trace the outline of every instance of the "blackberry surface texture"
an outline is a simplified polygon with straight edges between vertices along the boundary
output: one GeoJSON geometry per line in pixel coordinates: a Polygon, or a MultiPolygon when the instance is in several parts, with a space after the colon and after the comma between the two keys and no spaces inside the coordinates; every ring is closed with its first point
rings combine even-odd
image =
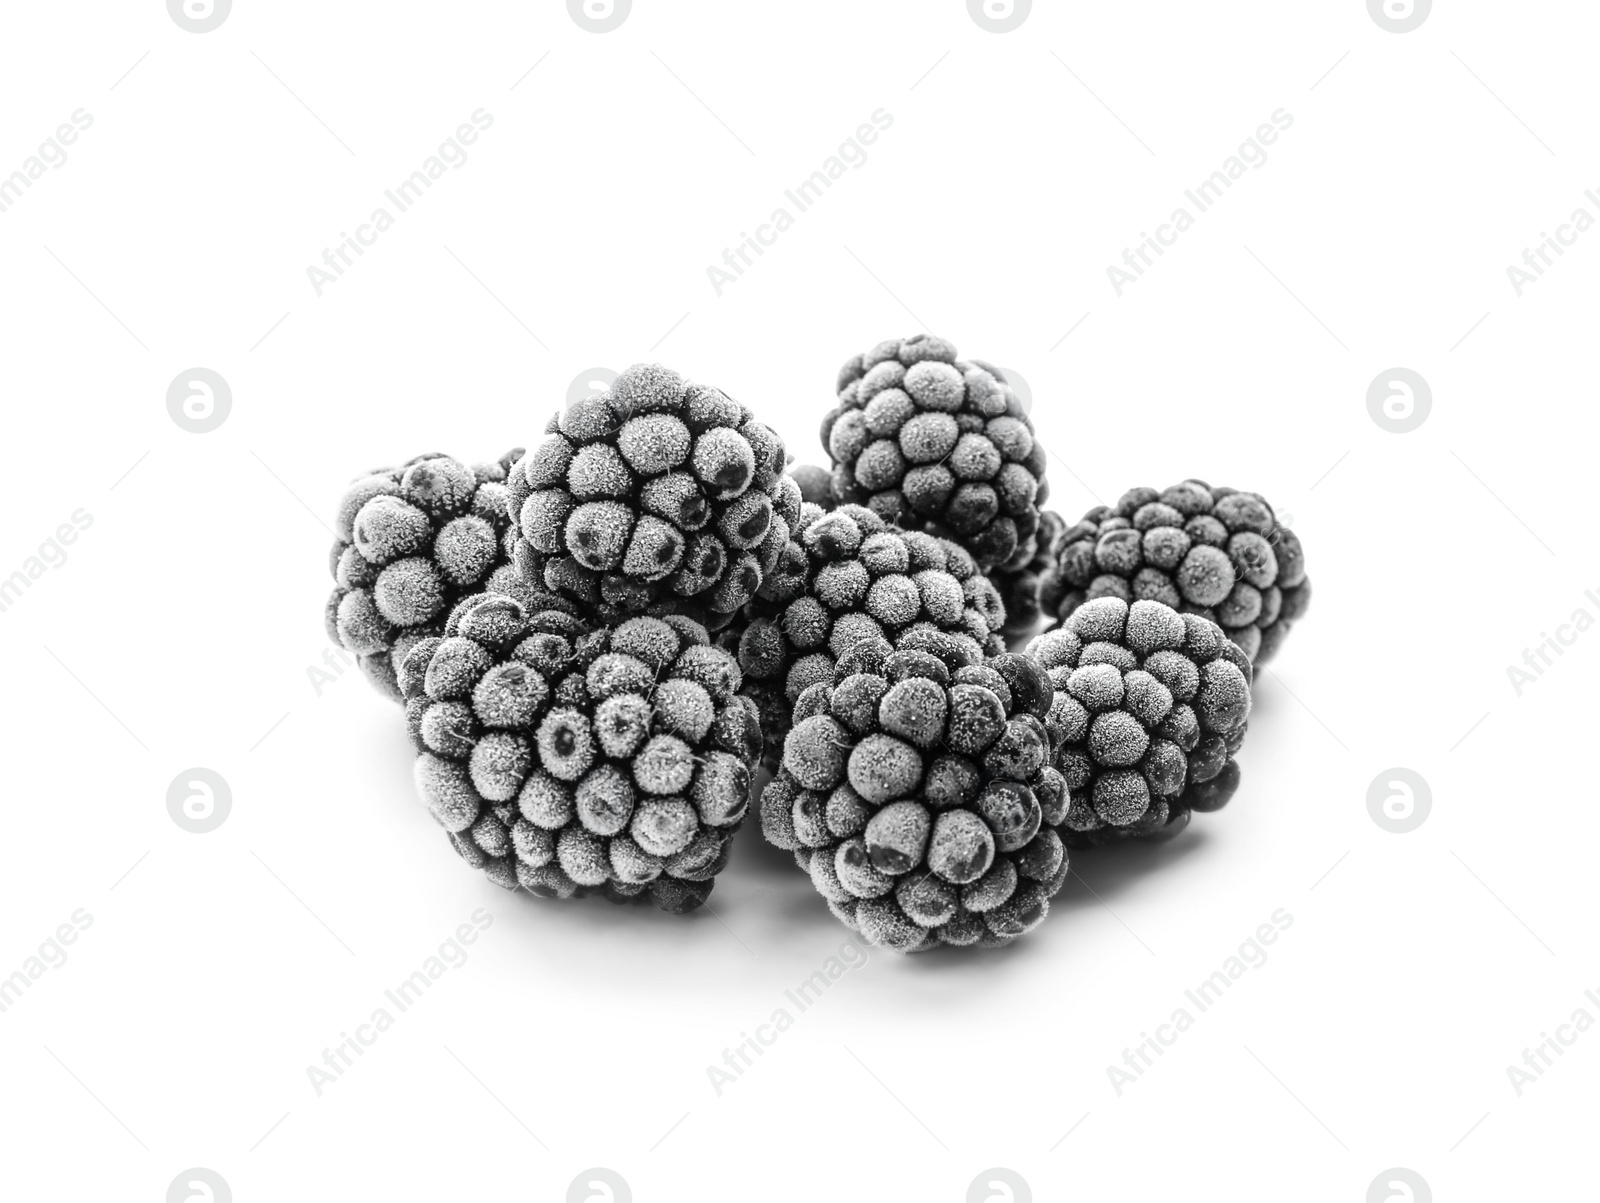
{"type": "Polygon", "coordinates": [[[776,574],[771,588],[764,586],[748,610],[734,646],[745,681],[745,691],[757,702],[766,735],[768,766],[776,766],[796,701],[808,686],[831,679],[836,661],[858,643],[878,639],[929,653],[957,664],[977,664],[988,654],[1005,650],[998,633],[1006,620],[998,592],[959,545],[922,532],[899,530],[872,510],[849,503],[827,513],[805,502],[794,535],[790,571],[776,574]]]}
{"type": "Polygon", "coordinates": [[[1042,667],[1030,657],[1009,653],[958,666],[927,651],[892,648],[880,638],[859,643],[840,658],[830,679],[810,686],[801,697],[777,777],[762,791],[761,812],[764,835],[774,845],[792,851],[836,916],[872,944],[900,951],[923,951],[943,944],[996,946],[1010,943],[1042,922],[1069,869],[1061,830],[1071,802],[1065,779],[1053,764],[1047,717],[1054,703],[1054,688],[1042,667]]]}
{"type": "Polygon", "coordinates": [[[1005,606],[1006,620],[1002,634],[1011,638],[1033,633],[1044,614],[1040,600],[1040,583],[1055,566],[1054,543],[1067,524],[1054,511],[1042,511],[1038,530],[1021,545],[1011,559],[990,574],[1005,606]]]}
{"type": "Polygon", "coordinates": [[[394,468],[378,469],[352,482],[338,504],[329,567],[336,583],[325,608],[326,629],[331,640],[355,655],[365,675],[381,691],[398,700],[397,663],[417,640],[437,632],[450,609],[463,597],[496,583],[510,586],[510,524],[506,512],[508,468],[523,454],[518,447],[493,463],[469,465],[443,454],[422,455],[394,468]]]}
{"type": "Polygon", "coordinates": [[[1302,545],[1293,531],[1279,523],[1270,505],[1259,495],[1190,479],[1161,492],[1148,488],[1131,489],[1113,507],[1097,506],[1057,536],[1053,549],[1055,564],[1041,580],[1040,599],[1048,617],[1065,618],[1086,601],[1113,596],[1127,602],[1150,599],[1215,621],[1255,664],[1275,655],[1294,622],[1306,612],[1311,594],[1302,545]]]}
{"type": "Polygon", "coordinates": [[[439,635],[416,643],[398,673],[417,756],[414,772],[418,791],[460,855],[499,885],[557,899],[599,891],[615,901],[643,898],[670,912],[688,912],[703,903],[728,858],[730,843],[749,806],[750,773],[762,743],[754,706],[737,693],[741,678],[735,658],[710,643],[704,627],[681,615],[636,616],[609,627],[592,628],[570,603],[551,594],[524,602],[492,592],[461,601],[439,635]]]}
{"type": "Polygon", "coordinates": [[[864,504],[892,523],[942,534],[960,543],[985,571],[1008,562],[1039,528],[1039,507],[1047,497],[1044,448],[1034,436],[1032,424],[1001,370],[981,360],[961,360],[952,343],[926,334],[885,342],[845,363],[837,378],[837,405],[823,420],[820,436],[833,462],[831,489],[836,501],[864,504]]]}
{"type": "Polygon", "coordinates": [[[800,488],[802,501],[816,505],[825,511],[835,509],[838,503],[832,492],[832,476],[828,470],[815,465],[791,465],[787,470],[800,488]]]}
{"type": "Polygon", "coordinates": [[[752,599],[784,550],[800,507],[800,485],[784,475],[785,451],[781,439],[743,406],[716,388],[695,384],[661,365],[636,364],[622,373],[605,391],[575,399],[548,424],[543,440],[510,469],[508,511],[516,527],[515,566],[524,580],[579,603],[600,622],[615,622],[634,614],[688,613],[715,629],[725,625],[752,599]]]}
{"type": "Polygon", "coordinates": [[[1044,721],[1055,750],[1053,762],[1070,791],[1070,806],[1060,832],[1070,846],[1094,844],[1118,838],[1173,834],[1187,823],[1190,810],[1215,811],[1230,799],[1240,779],[1233,757],[1244,740],[1251,703],[1252,666],[1242,650],[1211,620],[1154,601],[1101,597],[1078,606],[1061,627],[1033,638],[1027,650],[1047,672],[1055,693],[1044,721]]]}

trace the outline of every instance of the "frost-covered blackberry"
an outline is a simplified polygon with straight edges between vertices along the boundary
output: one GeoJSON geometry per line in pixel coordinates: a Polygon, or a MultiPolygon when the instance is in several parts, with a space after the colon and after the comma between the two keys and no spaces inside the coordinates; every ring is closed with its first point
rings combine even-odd
{"type": "Polygon", "coordinates": [[[1101,597],[1079,606],[1061,627],[1035,637],[1027,649],[1046,670],[1056,693],[1045,720],[1055,750],[1054,761],[1072,795],[1061,833],[1070,845],[1091,844],[1119,837],[1155,835],[1187,822],[1189,810],[1213,811],[1227,802],[1240,780],[1233,756],[1245,738],[1251,703],[1252,666],[1242,650],[1210,619],[1177,611],[1158,601],[1101,597]]]}
{"type": "Polygon", "coordinates": [[[1041,582],[1040,598],[1047,615],[1064,618],[1085,602],[1100,597],[1118,597],[1127,602],[1148,599],[1216,621],[1255,664],[1265,662],[1277,652],[1293,623],[1306,611],[1311,593],[1302,545],[1292,530],[1278,522],[1271,506],[1260,496],[1191,479],[1160,492],[1146,487],[1130,490],[1113,507],[1097,506],[1055,538],[1054,567],[1041,582]]]}
{"type": "Polygon", "coordinates": [[[694,384],[661,365],[636,364],[622,373],[604,392],[575,399],[547,425],[544,439],[510,470],[508,506],[516,527],[515,564],[524,579],[576,601],[601,621],[614,622],[635,613],[689,612],[716,629],[728,622],[756,593],[781,556],[801,504],[798,484],[784,476],[785,451],[781,439],[744,407],[716,388],[694,384]]]}
{"type": "Polygon", "coordinates": [[[419,792],[461,856],[505,888],[562,898],[599,891],[618,901],[644,896],[663,910],[684,913],[701,905],[727,860],[731,840],[748,808],[752,767],[762,743],[753,705],[737,693],[741,675],[734,657],[710,644],[705,629],[685,616],[636,617],[593,630],[572,604],[548,594],[527,605],[509,596],[486,593],[463,600],[452,612],[440,636],[417,642],[402,663],[399,676],[417,755],[415,776],[419,792]]]}
{"type": "Polygon", "coordinates": [[[789,725],[788,712],[808,685],[831,678],[836,660],[859,641],[884,638],[896,646],[927,651],[960,664],[978,664],[986,654],[1005,650],[998,634],[1006,618],[998,592],[959,545],[924,533],[897,529],[869,509],[848,503],[829,513],[807,502],[802,507],[793,541],[800,558],[749,606],[736,649],[748,692],[757,699],[767,736],[769,764],[776,761],[789,725]]]}
{"type": "Polygon", "coordinates": [[[366,675],[382,691],[398,699],[397,663],[417,640],[435,632],[458,600],[491,584],[512,587],[506,481],[509,467],[523,454],[518,447],[494,463],[468,465],[443,454],[422,455],[394,468],[379,469],[354,481],[341,498],[335,518],[335,539],[329,562],[336,584],[327,604],[325,618],[329,638],[355,655],[366,675]]]}
{"type": "Polygon", "coordinates": [[[838,405],[824,419],[820,435],[833,461],[832,492],[837,501],[862,503],[895,524],[932,531],[958,541],[985,570],[1007,563],[1038,529],[1039,507],[1046,499],[1045,452],[1020,401],[999,368],[980,360],[962,361],[952,343],[933,336],[919,335],[901,340],[888,340],[846,362],[837,378],[838,405]]]}
{"type": "Polygon", "coordinates": [[[825,511],[835,509],[838,503],[832,492],[832,475],[828,470],[814,465],[791,465],[786,471],[796,481],[801,491],[802,500],[818,506],[825,511]]]}
{"type": "Polygon", "coordinates": [[[1055,566],[1053,547],[1056,539],[1065,527],[1065,521],[1053,511],[1042,511],[1039,529],[1022,544],[1010,560],[992,572],[991,577],[1005,604],[1006,618],[1003,634],[1007,636],[1021,636],[1034,630],[1043,614],[1040,602],[1040,583],[1055,566]]]}
{"type": "Polygon", "coordinates": [[[895,649],[876,638],[859,642],[841,657],[829,679],[807,687],[794,711],[796,722],[785,743],[782,768],[761,795],[762,825],[769,842],[792,851],[836,916],[875,945],[916,952],[945,944],[994,946],[1008,943],[1040,924],[1069,870],[1060,826],[1069,812],[1069,793],[1063,775],[1051,765],[1052,747],[1046,722],[1054,697],[1049,676],[1031,657],[1009,653],[960,666],[926,651],[895,649]]]}

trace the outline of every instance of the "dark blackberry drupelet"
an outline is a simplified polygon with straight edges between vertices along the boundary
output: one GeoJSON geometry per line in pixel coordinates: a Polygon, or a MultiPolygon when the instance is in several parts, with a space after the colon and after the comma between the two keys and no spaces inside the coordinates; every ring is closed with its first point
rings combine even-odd
{"type": "Polygon", "coordinates": [[[398,700],[397,663],[417,640],[435,633],[457,600],[491,586],[515,588],[510,562],[510,524],[506,513],[508,469],[523,453],[518,447],[494,463],[470,465],[441,454],[422,455],[394,468],[379,469],[354,481],[339,502],[329,567],[336,582],[325,609],[326,627],[331,640],[355,655],[366,676],[383,692],[398,700]]]}
{"type": "Polygon", "coordinates": [[[1011,638],[1032,634],[1043,615],[1040,599],[1040,584],[1055,565],[1053,550],[1055,540],[1067,525],[1055,511],[1043,511],[1040,515],[1039,529],[1022,544],[1010,560],[993,570],[991,577],[1004,602],[1007,618],[1002,634],[1011,638]]]}
{"type": "Polygon", "coordinates": [[[1072,795],[1061,835],[1074,847],[1124,837],[1174,833],[1187,823],[1189,810],[1217,810],[1230,799],[1240,780],[1233,758],[1246,736],[1253,670],[1242,649],[1208,618],[1179,612],[1157,601],[1101,597],[1082,604],[1059,628],[1034,637],[1027,649],[1047,671],[1055,692],[1045,723],[1055,748],[1054,762],[1072,795]]]}
{"type": "Polygon", "coordinates": [[[1005,650],[998,634],[1006,618],[998,592],[960,546],[924,533],[899,530],[870,510],[850,503],[828,513],[806,502],[802,508],[785,573],[777,573],[749,608],[735,644],[730,636],[724,645],[736,648],[747,692],[758,704],[766,733],[768,765],[776,765],[790,722],[790,711],[807,686],[830,679],[837,659],[863,640],[884,639],[964,664],[980,663],[984,655],[1005,650]]]}
{"type": "Polygon", "coordinates": [[[801,504],[799,485],[784,475],[785,451],[781,438],[721,390],[692,383],[661,365],[636,364],[622,373],[606,391],[574,401],[547,426],[544,439],[510,469],[508,510],[516,527],[515,567],[524,580],[574,600],[601,622],[616,622],[634,614],[687,613],[718,630],[752,599],[783,553],[801,504]]]}
{"type": "Polygon", "coordinates": [[[1049,677],[1033,658],[1011,653],[957,665],[939,656],[874,639],[859,643],[840,659],[829,679],[809,687],[799,700],[780,771],[761,796],[762,825],[769,842],[792,851],[836,916],[873,944],[899,951],[922,951],[942,944],[995,946],[1009,943],[1039,925],[1069,872],[1061,827],[1070,807],[1066,781],[1054,766],[1047,723],[1054,697],[1049,677]]]}
{"type": "Polygon", "coordinates": [[[864,504],[892,523],[938,533],[959,542],[985,571],[1008,562],[1038,529],[1041,505],[1046,498],[1045,452],[1020,401],[999,369],[981,360],[961,361],[953,344],[931,335],[884,342],[845,363],[837,378],[838,405],[824,418],[820,435],[833,461],[832,492],[836,501],[864,504]]]}
{"type": "Polygon", "coordinates": [[[1047,618],[1065,618],[1086,601],[1115,596],[1127,602],[1148,599],[1216,621],[1255,664],[1274,656],[1292,626],[1308,607],[1311,593],[1302,545],[1293,531],[1279,523],[1270,505],[1261,496],[1190,479],[1163,491],[1145,488],[1130,489],[1113,507],[1096,507],[1055,539],[1053,555],[1055,566],[1041,581],[1040,596],[1047,618]]]}
{"type": "Polygon", "coordinates": [[[830,511],[838,506],[832,491],[832,477],[829,471],[815,465],[791,465],[786,471],[796,482],[800,489],[802,501],[816,505],[825,511],[830,511]]]}
{"type": "Polygon", "coordinates": [[[593,630],[571,603],[549,594],[529,603],[488,592],[464,600],[452,612],[440,636],[417,642],[398,672],[417,758],[414,775],[422,797],[460,855],[502,887],[562,898],[599,891],[616,901],[643,897],[672,913],[693,910],[707,897],[748,807],[752,769],[762,742],[753,705],[737,693],[741,675],[733,656],[711,645],[704,627],[681,615],[639,616],[593,630]]]}

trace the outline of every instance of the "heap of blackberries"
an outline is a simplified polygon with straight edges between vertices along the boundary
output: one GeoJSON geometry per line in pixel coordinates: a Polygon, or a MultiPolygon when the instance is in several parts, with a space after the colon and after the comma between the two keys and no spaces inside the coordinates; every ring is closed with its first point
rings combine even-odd
{"type": "Polygon", "coordinates": [[[1301,541],[1260,495],[1189,479],[1163,491],[1139,487],[1071,524],[1046,509],[1045,449],[1007,373],[926,334],[883,342],[844,364],[821,434],[831,467],[793,466],[781,438],[745,403],[657,364],[637,364],[550,417],[537,444],[481,465],[429,454],[357,478],[337,506],[326,628],[379,688],[403,702],[419,796],[460,857],[499,886],[557,900],[593,894],[682,914],[701,908],[729,858],[761,779],[760,826],[767,841],[790,852],[835,917],[871,945],[901,952],[1007,945],[1040,925],[1068,876],[1068,850],[1177,833],[1195,811],[1216,811],[1237,791],[1255,666],[1275,654],[1311,596],[1301,541]]]}

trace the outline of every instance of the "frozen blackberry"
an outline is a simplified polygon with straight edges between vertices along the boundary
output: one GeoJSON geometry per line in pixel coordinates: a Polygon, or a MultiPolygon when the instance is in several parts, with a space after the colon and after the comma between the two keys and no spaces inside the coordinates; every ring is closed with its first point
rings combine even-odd
{"type": "Polygon", "coordinates": [[[1279,523],[1270,505],[1259,495],[1190,479],[1161,492],[1148,488],[1131,489],[1113,507],[1097,506],[1057,536],[1053,546],[1054,566],[1041,581],[1040,598],[1047,617],[1065,618],[1088,600],[1115,596],[1126,602],[1149,599],[1214,620],[1254,663],[1264,663],[1277,652],[1293,623],[1307,610],[1311,592],[1302,545],[1293,531],[1279,523]]]}
{"type": "Polygon", "coordinates": [[[993,571],[991,577],[1005,604],[1006,618],[1003,635],[1013,638],[1033,633],[1043,615],[1040,600],[1040,584],[1055,565],[1053,549],[1055,541],[1067,524],[1055,511],[1042,511],[1037,531],[1024,542],[1010,560],[993,571]]]}
{"type": "Polygon", "coordinates": [[[828,513],[807,502],[802,506],[791,549],[792,569],[777,573],[748,609],[735,644],[748,695],[757,701],[767,739],[767,763],[776,766],[795,704],[808,686],[831,679],[837,661],[859,645],[877,640],[930,653],[954,667],[981,662],[983,656],[1005,650],[998,634],[1006,618],[998,592],[959,545],[925,533],[900,530],[869,509],[850,503],[828,513]]]}
{"type": "Polygon", "coordinates": [[[892,523],[942,534],[960,543],[985,571],[1007,563],[1038,529],[1041,505],[1047,497],[1044,450],[1019,399],[999,369],[981,360],[961,361],[953,344],[937,337],[920,335],[885,342],[849,360],[838,373],[836,406],[824,419],[820,435],[833,463],[831,487],[836,502],[864,504],[892,523]]]}
{"type": "Polygon", "coordinates": [[[399,673],[417,756],[415,775],[420,794],[460,855],[500,885],[552,898],[599,892],[618,901],[644,896],[663,909],[681,913],[701,905],[728,857],[730,842],[748,807],[751,769],[762,742],[752,703],[736,694],[741,679],[735,658],[710,644],[705,628],[683,616],[637,617],[594,630],[565,599],[545,594],[526,606],[515,598],[486,592],[460,602],[437,637],[421,641],[408,653],[399,673]]]}
{"type": "Polygon", "coordinates": [[[352,482],[338,505],[330,568],[336,583],[324,614],[329,638],[355,655],[366,675],[380,690],[398,699],[397,663],[417,640],[437,632],[453,606],[463,597],[495,584],[511,585],[507,477],[509,469],[523,454],[517,447],[493,463],[470,465],[441,454],[422,455],[394,468],[379,469],[352,482]]]}
{"type": "Polygon", "coordinates": [[[1210,811],[1225,805],[1240,778],[1233,757],[1244,740],[1251,703],[1252,666],[1244,653],[1212,620],[1153,601],[1100,597],[1078,606],[1061,627],[1035,637],[1027,651],[1047,670],[1055,694],[1045,721],[1055,751],[1054,762],[1070,792],[1070,805],[1061,835],[1074,847],[1123,837],[1174,833],[1187,823],[1190,810],[1210,811]]]}
{"type": "Polygon", "coordinates": [[[784,475],[785,451],[781,439],[742,405],[715,388],[694,384],[661,365],[636,364],[622,373],[604,392],[575,399],[547,425],[544,439],[509,471],[508,511],[516,527],[515,564],[523,579],[576,601],[602,622],[615,622],[634,614],[690,613],[715,630],[726,624],[755,594],[782,554],[801,503],[799,485],[784,475]]]}
{"type": "Polygon", "coordinates": [[[806,464],[790,466],[787,470],[789,475],[793,477],[801,491],[802,500],[818,506],[825,511],[833,510],[838,504],[833,495],[831,483],[832,477],[829,471],[818,466],[806,464]]]}
{"type": "Polygon", "coordinates": [[[1011,652],[953,669],[937,656],[873,641],[842,656],[830,679],[806,690],[785,744],[782,767],[761,796],[762,825],[768,841],[793,852],[837,917],[872,943],[900,951],[922,951],[943,944],[996,946],[1010,942],[1040,924],[1069,872],[1061,825],[1069,812],[1069,791],[1061,772],[1051,764],[1053,748],[1045,720],[1053,705],[1052,683],[1037,660],[1011,652]]]}

